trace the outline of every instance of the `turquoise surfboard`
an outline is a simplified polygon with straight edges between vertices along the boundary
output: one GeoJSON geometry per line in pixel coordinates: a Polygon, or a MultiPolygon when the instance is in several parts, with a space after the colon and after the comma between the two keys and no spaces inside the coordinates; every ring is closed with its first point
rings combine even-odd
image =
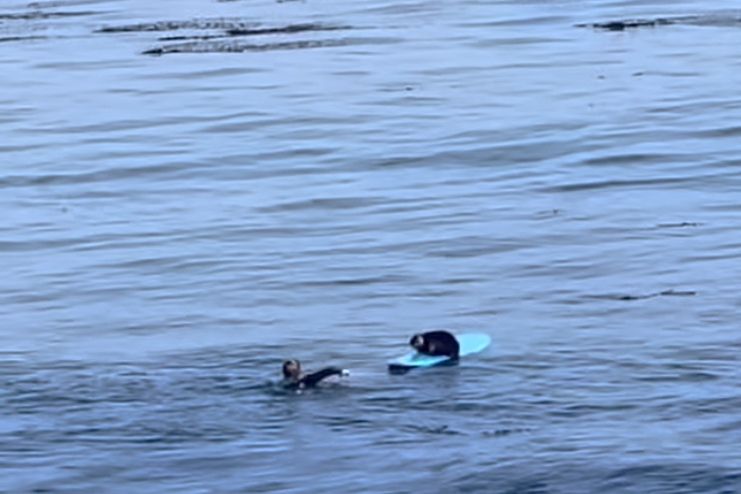
{"type": "MultiPolygon", "coordinates": [[[[388,362],[389,371],[404,371],[419,367],[429,367],[443,365],[449,365],[456,362],[445,356],[432,356],[421,354],[416,352],[412,352],[403,356],[393,359],[388,362]]],[[[460,349],[460,358],[473,354],[481,352],[489,346],[491,342],[491,336],[481,333],[468,333],[455,336],[459,343],[460,349]]]]}

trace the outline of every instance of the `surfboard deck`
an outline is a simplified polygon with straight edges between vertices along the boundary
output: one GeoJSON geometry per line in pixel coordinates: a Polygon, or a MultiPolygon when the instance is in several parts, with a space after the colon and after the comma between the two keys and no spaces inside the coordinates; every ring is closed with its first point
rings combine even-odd
{"type": "MultiPolygon", "coordinates": [[[[390,371],[405,371],[420,367],[429,367],[447,365],[453,365],[458,362],[446,356],[432,356],[421,354],[417,352],[411,352],[403,356],[388,361],[388,366],[390,371]]],[[[481,352],[489,346],[491,342],[491,336],[481,333],[467,333],[455,336],[459,343],[460,349],[459,353],[461,357],[481,352]]]]}

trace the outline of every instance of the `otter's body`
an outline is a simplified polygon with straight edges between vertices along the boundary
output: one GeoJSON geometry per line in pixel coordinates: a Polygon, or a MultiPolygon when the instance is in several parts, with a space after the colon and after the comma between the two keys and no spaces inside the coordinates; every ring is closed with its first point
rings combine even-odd
{"type": "Polygon", "coordinates": [[[420,353],[433,356],[446,356],[452,359],[459,359],[460,346],[454,335],[449,332],[440,330],[441,331],[432,331],[414,335],[410,340],[410,345],[420,353]]]}

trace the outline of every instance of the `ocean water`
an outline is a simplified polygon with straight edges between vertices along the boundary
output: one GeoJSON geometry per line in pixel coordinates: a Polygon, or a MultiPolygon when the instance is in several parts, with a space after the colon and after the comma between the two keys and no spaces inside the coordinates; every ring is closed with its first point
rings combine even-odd
{"type": "Polygon", "coordinates": [[[741,2],[655,1],[353,1],[71,0],[33,2],[3,0],[0,14],[0,493],[189,493],[330,492],[407,493],[741,493],[741,294],[741,2]],[[484,353],[455,366],[390,376],[385,361],[404,352],[410,334],[432,328],[489,333],[495,343],[484,353]],[[299,394],[276,385],[285,358],[299,358],[309,370],[335,364],[351,370],[349,379],[299,394]]]}

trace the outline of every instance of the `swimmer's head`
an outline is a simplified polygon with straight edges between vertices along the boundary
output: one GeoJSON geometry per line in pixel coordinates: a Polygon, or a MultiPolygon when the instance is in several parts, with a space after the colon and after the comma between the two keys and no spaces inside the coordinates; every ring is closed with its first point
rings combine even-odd
{"type": "Polygon", "coordinates": [[[284,362],[282,368],[284,378],[289,379],[297,379],[300,377],[301,369],[300,361],[293,359],[284,362]]]}
{"type": "Polygon", "coordinates": [[[410,339],[409,343],[412,347],[419,351],[420,351],[425,348],[425,340],[422,334],[416,334],[410,339]]]}

